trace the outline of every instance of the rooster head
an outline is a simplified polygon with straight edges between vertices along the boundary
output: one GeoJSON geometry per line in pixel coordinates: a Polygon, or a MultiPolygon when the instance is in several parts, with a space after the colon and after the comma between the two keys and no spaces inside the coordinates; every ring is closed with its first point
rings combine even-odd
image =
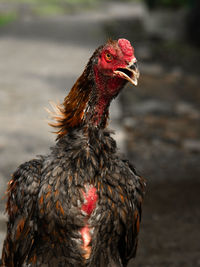
{"type": "Polygon", "coordinates": [[[109,93],[109,88],[113,93],[117,93],[124,85],[128,81],[137,86],[137,81],[139,77],[139,72],[136,64],[137,60],[134,54],[134,49],[131,45],[129,41],[125,39],[119,39],[118,41],[114,41],[110,40],[103,46],[98,49],[98,53],[95,53],[95,61],[94,67],[95,79],[98,86],[102,88],[107,88],[106,92],[109,93]],[[105,82],[107,85],[109,86],[105,86],[105,82]]]}

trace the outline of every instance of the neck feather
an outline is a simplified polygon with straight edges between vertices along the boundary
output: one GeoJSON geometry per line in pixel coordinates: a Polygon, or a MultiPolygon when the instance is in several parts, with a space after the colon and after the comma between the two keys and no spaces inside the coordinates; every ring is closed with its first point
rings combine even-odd
{"type": "Polygon", "coordinates": [[[90,95],[92,87],[91,83],[87,78],[84,72],[79,78],[76,82],[67,96],[66,96],[62,105],[56,105],[56,108],[54,108],[56,114],[52,114],[53,119],[57,122],[53,123],[49,123],[49,125],[58,129],[57,134],[57,139],[58,139],[66,134],[72,129],[78,127],[82,123],[84,115],[84,111],[86,108],[90,95]]]}
{"type": "Polygon", "coordinates": [[[93,74],[86,69],[76,82],[69,93],[64,100],[64,104],[56,106],[56,113],[52,118],[57,121],[54,123],[50,123],[50,125],[58,129],[57,133],[58,135],[58,139],[66,134],[73,129],[82,126],[82,127],[91,125],[92,126],[97,126],[103,128],[105,128],[107,122],[109,111],[109,106],[112,99],[116,97],[122,87],[124,86],[125,82],[121,79],[114,78],[110,79],[104,77],[94,68],[93,74]]]}

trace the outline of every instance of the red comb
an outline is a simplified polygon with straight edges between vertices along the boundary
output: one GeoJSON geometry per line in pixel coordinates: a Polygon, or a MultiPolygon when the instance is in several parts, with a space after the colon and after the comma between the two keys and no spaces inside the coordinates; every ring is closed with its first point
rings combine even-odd
{"type": "Polygon", "coordinates": [[[132,56],[134,51],[132,45],[131,47],[131,43],[126,39],[119,39],[118,42],[119,47],[120,47],[124,55],[131,56],[132,56]]]}

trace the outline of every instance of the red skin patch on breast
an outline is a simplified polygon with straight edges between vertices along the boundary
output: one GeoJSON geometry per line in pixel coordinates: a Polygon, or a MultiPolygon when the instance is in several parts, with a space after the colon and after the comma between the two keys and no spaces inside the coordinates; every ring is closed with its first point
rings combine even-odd
{"type": "Polygon", "coordinates": [[[88,259],[90,257],[91,249],[90,245],[91,239],[90,228],[88,224],[88,220],[91,214],[96,207],[96,203],[98,199],[98,196],[96,192],[96,188],[95,187],[86,185],[85,187],[86,191],[82,191],[83,196],[84,198],[84,202],[82,205],[81,210],[85,212],[87,216],[85,225],[80,231],[82,238],[83,242],[83,246],[82,247],[85,252],[85,254],[83,255],[85,259],[88,259]]]}
{"type": "Polygon", "coordinates": [[[84,251],[84,253],[83,257],[86,259],[88,259],[90,257],[91,251],[91,246],[89,246],[89,245],[91,241],[90,229],[89,228],[87,224],[86,226],[82,228],[80,232],[82,237],[83,242],[83,246],[82,247],[84,251]]]}
{"type": "Polygon", "coordinates": [[[91,237],[89,232],[90,230],[87,224],[86,226],[82,228],[80,232],[81,232],[82,237],[85,248],[86,247],[88,246],[91,240],[91,237]]]}
{"type": "Polygon", "coordinates": [[[92,212],[95,208],[96,206],[96,202],[98,198],[98,195],[96,193],[96,188],[94,187],[90,187],[88,191],[86,192],[83,191],[83,194],[85,202],[82,206],[81,209],[82,210],[88,214],[86,215],[89,215],[90,216],[92,212]]]}

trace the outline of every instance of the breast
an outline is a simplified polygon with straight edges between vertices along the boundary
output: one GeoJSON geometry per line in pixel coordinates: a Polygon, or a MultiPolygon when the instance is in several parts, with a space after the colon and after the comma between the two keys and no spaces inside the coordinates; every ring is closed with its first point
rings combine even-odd
{"type": "Polygon", "coordinates": [[[86,182],[81,185],[75,185],[73,176],[66,175],[64,171],[52,179],[53,170],[50,175],[46,175],[45,178],[42,182],[38,200],[39,216],[41,220],[45,222],[45,228],[41,230],[41,235],[45,236],[51,232],[51,237],[56,240],[60,236],[66,235],[66,243],[71,236],[81,251],[83,258],[88,259],[91,253],[91,246],[94,229],[90,222],[91,216],[97,207],[99,198],[96,187],[92,184],[86,182]],[[73,236],[77,236],[75,240],[73,236]],[[66,180],[68,184],[66,187],[66,180]]]}

